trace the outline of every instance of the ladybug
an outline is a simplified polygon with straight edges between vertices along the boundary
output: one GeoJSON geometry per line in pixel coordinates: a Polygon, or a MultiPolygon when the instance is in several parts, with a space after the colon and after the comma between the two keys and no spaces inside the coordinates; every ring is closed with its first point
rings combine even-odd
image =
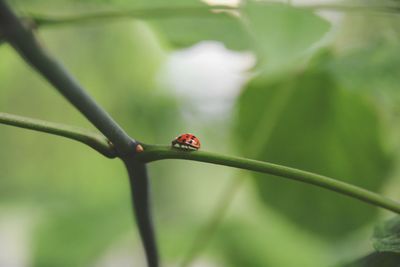
{"type": "Polygon", "coordinates": [[[172,147],[176,147],[187,150],[198,150],[200,147],[200,142],[198,138],[192,134],[188,133],[184,133],[186,134],[182,134],[175,138],[172,142],[172,147]]]}

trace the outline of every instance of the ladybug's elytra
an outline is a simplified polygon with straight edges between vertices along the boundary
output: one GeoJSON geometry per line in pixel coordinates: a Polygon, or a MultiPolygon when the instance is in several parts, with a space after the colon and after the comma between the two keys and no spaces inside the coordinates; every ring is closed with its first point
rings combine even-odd
{"type": "Polygon", "coordinates": [[[172,142],[172,146],[175,147],[177,147],[182,149],[193,150],[198,150],[200,147],[200,142],[198,138],[192,134],[188,133],[177,136],[172,142]]]}

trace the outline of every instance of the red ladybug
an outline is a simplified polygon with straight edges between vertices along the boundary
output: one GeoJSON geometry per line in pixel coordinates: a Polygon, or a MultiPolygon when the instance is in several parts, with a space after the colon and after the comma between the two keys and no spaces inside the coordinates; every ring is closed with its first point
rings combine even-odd
{"type": "Polygon", "coordinates": [[[175,147],[177,147],[182,149],[193,150],[198,150],[200,147],[200,142],[198,138],[192,134],[188,133],[177,136],[172,142],[172,146],[175,147]]]}

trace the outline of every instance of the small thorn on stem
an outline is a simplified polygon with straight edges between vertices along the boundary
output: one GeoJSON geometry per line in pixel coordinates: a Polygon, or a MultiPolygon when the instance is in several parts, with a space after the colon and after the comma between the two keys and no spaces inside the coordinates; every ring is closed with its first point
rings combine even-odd
{"type": "Polygon", "coordinates": [[[143,146],[139,144],[137,144],[136,148],[136,152],[139,153],[143,152],[144,150],[143,146]]]}

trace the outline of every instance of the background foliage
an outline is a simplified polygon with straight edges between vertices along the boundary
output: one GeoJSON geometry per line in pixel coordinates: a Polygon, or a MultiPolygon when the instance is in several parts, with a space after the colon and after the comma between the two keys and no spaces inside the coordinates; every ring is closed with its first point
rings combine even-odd
{"type": "MultiPolygon", "coordinates": [[[[192,1],[169,1],[168,5],[155,1],[24,1],[20,0],[10,3],[21,15],[40,14],[64,15],[107,10],[123,10],[159,6],[167,16],[150,16],[139,21],[127,19],[107,22],[96,21],[72,26],[44,27],[38,31],[42,41],[66,66],[90,92],[133,137],[148,143],[167,143],[177,134],[188,131],[200,136],[206,150],[225,152],[287,165],[331,176],[394,197],[399,194],[398,164],[399,85],[399,17],[386,13],[357,12],[343,14],[339,21],[330,22],[308,9],[300,9],[278,4],[270,5],[248,1],[240,10],[242,17],[229,13],[193,15],[185,8],[205,5],[192,1]],[[171,53],[178,49],[185,49],[200,41],[221,41],[229,50],[253,52],[258,62],[249,72],[250,79],[241,89],[229,114],[213,114],[211,119],[195,109],[187,110],[187,104],[192,98],[176,94],[160,77],[171,53]]],[[[247,174],[219,167],[186,162],[166,161],[151,165],[156,222],[162,255],[167,264],[177,264],[233,177],[242,176],[246,179],[226,218],[205,252],[199,259],[209,266],[330,266],[342,264],[372,251],[370,240],[372,225],[389,215],[351,199],[294,182],[278,180],[271,176],[247,174]]],[[[26,231],[27,240],[18,244],[26,258],[26,266],[107,266],[109,259],[113,262],[127,260],[127,267],[142,263],[142,251],[132,222],[127,179],[121,164],[108,160],[77,143],[46,135],[2,126],[0,133],[0,221],[17,220],[26,231]]],[[[0,47],[1,111],[91,128],[81,116],[25,64],[7,44],[0,47]]]]}

